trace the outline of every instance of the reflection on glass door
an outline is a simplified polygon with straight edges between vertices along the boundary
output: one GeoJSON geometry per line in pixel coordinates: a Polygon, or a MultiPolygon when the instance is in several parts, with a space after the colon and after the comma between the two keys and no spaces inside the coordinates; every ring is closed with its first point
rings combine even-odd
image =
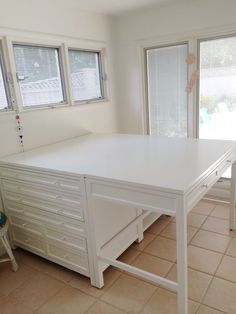
{"type": "MultiPolygon", "coordinates": [[[[205,40],[200,42],[200,74],[199,97],[199,138],[212,139],[236,140],[236,37],[225,37],[219,39],[205,40]]],[[[229,170],[224,176],[229,177],[231,172],[229,170]]]]}
{"type": "Polygon", "coordinates": [[[147,67],[148,89],[148,123],[149,133],[162,136],[187,137],[188,96],[185,90],[186,88],[188,76],[188,67],[186,62],[186,58],[188,53],[188,45],[186,44],[147,49],[147,67]]]}

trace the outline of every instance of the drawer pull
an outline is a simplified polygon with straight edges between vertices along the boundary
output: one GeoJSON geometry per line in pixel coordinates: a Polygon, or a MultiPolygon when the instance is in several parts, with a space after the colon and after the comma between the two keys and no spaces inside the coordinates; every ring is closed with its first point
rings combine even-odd
{"type": "Polygon", "coordinates": [[[26,238],[25,243],[30,243],[30,241],[31,240],[27,239],[26,238]]]}
{"type": "Polygon", "coordinates": [[[202,188],[203,187],[204,188],[208,188],[208,184],[203,184],[202,188]]]}
{"type": "Polygon", "coordinates": [[[215,173],[216,176],[218,176],[219,172],[218,174],[218,169],[215,173]]]}
{"type": "Polygon", "coordinates": [[[28,225],[25,223],[23,223],[22,226],[25,227],[28,225]]]}
{"type": "Polygon", "coordinates": [[[69,257],[68,253],[67,255],[66,253],[64,256],[64,259],[68,259],[69,257]]]}

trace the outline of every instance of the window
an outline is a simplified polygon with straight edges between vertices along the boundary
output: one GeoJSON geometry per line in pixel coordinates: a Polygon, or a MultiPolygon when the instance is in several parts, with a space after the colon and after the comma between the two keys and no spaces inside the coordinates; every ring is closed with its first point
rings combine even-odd
{"type": "MultiPolygon", "coordinates": [[[[225,37],[222,38],[200,41],[200,52],[199,59],[200,71],[199,94],[199,138],[212,139],[236,140],[236,87],[236,37],[225,37]]],[[[231,171],[227,171],[224,176],[229,177],[231,171]]]]}
{"type": "Polygon", "coordinates": [[[45,105],[64,104],[64,94],[62,80],[61,67],[59,53],[59,49],[57,48],[36,46],[15,44],[13,45],[17,74],[17,78],[20,86],[20,90],[22,99],[23,107],[29,107],[45,105]]]}
{"type": "Polygon", "coordinates": [[[9,101],[8,102],[7,87],[6,80],[4,70],[3,58],[0,49],[0,110],[6,110],[10,108],[9,101]]]}
{"type": "Polygon", "coordinates": [[[188,97],[185,89],[186,89],[188,74],[188,67],[186,63],[186,59],[188,51],[188,44],[181,44],[179,45],[175,45],[157,48],[151,48],[146,51],[148,88],[148,125],[150,134],[164,136],[186,137],[188,124],[187,122],[188,116],[188,97]]]}
{"type": "Polygon", "coordinates": [[[94,100],[103,98],[102,76],[101,73],[101,63],[100,52],[89,51],[75,50],[69,49],[69,56],[70,72],[72,89],[73,101],[83,101],[94,100]]]}

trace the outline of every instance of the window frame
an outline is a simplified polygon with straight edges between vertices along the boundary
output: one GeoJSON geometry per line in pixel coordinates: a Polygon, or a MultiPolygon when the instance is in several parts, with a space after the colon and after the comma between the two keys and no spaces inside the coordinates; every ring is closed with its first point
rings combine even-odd
{"type": "Polygon", "coordinates": [[[46,43],[42,42],[36,44],[32,41],[18,41],[12,40],[11,43],[11,51],[14,64],[13,69],[13,76],[15,79],[16,87],[18,96],[17,98],[18,102],[18,106],[21,110],[26,111],[47,108],[56,108],[63,107],[67,105],[68,105],[68,92],[66,86],[66,82],[64,66],[63,57],[62,43],[48,44],[45,40],[45,42],[46,43]],[[14,46],[18,46],[33,47],[39,47],[47,49],[48,48],[57,49],[58,53],[58,61],[60,77],[62,90],[63,102],[59,103],[44,104],[36,105],[30,105],[24,106],[23,103],[21,90],[19,81],[17,78],[17,70],[15,57],[14,52],[14,46]]]}
{"type": "Polygon", "coordinates": [[[104,101],[107,99],[106,94],[105,77],[104,64],[104,50],[102,49],[90,48],[92,49],[85,49],[72,46],[67,47],[68,59],[68,78],[70,82],[70,86],[71,98],[72,103],[76,105],[86,104],[99,102],[104,101]],[[73,91],[71,79],[71,73],[69,57],[69,52],[71,51],[92,52],[97,54],[98,55],[98,59],[99,79],[100,85],[101,97],[88,99],[76,100],[73,99],[73,91]]]}
{"type": "Polygon", "coordinates": [[[9,112],[10,112],[14,109],[11,95],[11,90],[9,82],[9,78],[7,72],[7,68],[4,51],[3,46],[2,38],[0,38],[0,65],[2,73],[3,80],[3,84],[5,92],[7,103],[7,108],[1,109],[0,108],[0,113],[9,112]]]}

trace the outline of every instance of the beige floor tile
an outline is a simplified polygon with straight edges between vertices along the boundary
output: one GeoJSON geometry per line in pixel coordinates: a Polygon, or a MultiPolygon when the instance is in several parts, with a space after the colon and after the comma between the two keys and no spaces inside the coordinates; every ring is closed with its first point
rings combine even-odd
{"type": "Polygon", "coordinates": [[[18,288],[11,293],[12,296],[16,298],[25,305],[30,308],[34,310],[38,309],[38,308],[53,296],[61,289],[63,288],[64,284],[54,279],[47,275],[40,273],[30,279],[18,288]]]}
{"type": "Polygon", "coordinates": [[[143,251],[148,244],[155,238],[155,235],[147,232],[145,232],[144,235],[144,239],[139,243],[134,242],[132,245],[132,248],[137,250],[139,251],[143,251]]]}
{"type": "MultiPolygon", "coordinates": [[[[160,235],[174,240],[176,239],[176,223],[173,222],[173,223],[168,224],[166,228],[162,231],[160,235]]],[[[187,230],[188,242],[190,242],[193,237],[196,233],[198,229],[194,227],[190,226],[187,226],[187,230]]]]}
{"type": "Polygon", "coordinates": [[[236,258],[229,256],[224,256],[218,269],[216,273],[216,276],[220,277],[227,280],[234,281],[236,284],[236,258]]]}
{"type": "Polygon", "coordinates": [[[33,314],[33,311],[18,301],[14,298],[7,296],[9,297],[6,297],[0,298],[0,313],[3,314],[33,314]]]}
{"type": "Polygon", "coordinates": [[[135,260],[132,264],[133,265],[137,267],[155,274],[160,276],[165,277],[173,265],[173,263],[159,258],[145,253],[141,253],[135,260]]]}
{"type": "Polygon", "coordinates": [[[58,293],[43,305],[37,312],[39,314],[50,314],[54,313],[59,314],[82,314],[86,312],[89,308],[95,301],[95,298],[85,294],[83,292],[68,286],[64,288],[58,293]]]}
{"type": "Polygon", "coordinates": [[[190,245],[188,248],[188,263],[189,267],[209,274],[214,274],[221,260],[222,256],[222,254],[211,251],[193,246],[190,245]]]}
{"type": "MultiPolygon", "coordinates": [[[[166,290],[162,289],[158,289],[147,303],[141,312],[143,314],[177,314],[177,299],[176,294],[166,290]]],[[[196,312],[198,305],[199,304],[195,302],[190,300],[189,303],[189,314],[197,313],[196,312]]]]}
{"type": "Polygon", "coordinates": [[[11,265],[8,263],[2,263],[4,264],[0,264],[0,294],[7,296],[9,294],[14,290],[20,286],[29,279],[36,275],[38,272],[27,266],[23,264],[19,264],[19,269],[16,273],[11,270],[11,265]]]}
{"type": "Polygon", "coordinates": [[[216,205],[214,209],[211,213],[210,216],[224,219],[229,219],[229,205],[216,205]]]}
{"type": "Polygon", "coordinates": [[[140,253],[140,251],[136,250],[131,247],[130,247],[123,253],[122,253],[118,259],[118,260],[128,264],[131,264],[140,253]]]}
{"type": "Polygon", "coordinates": [[[226,250],[228,246],[231,239],[230,237],[223,235],[215,233],[208,231],[203,230],[199,230],[197,234],[194,237],[191,242],[191,244],[204,248],[222,253],[224,253],[226,250]]]}
{"type": "Polygon", "coordinates": [[[68,269],[41,257],[34,254],[21,249],[17,249],[16,252],[17,252],[17,256],[20,260],[23,263],[39,271],[49,275],[56,279],[61,280],[59,281],[67,282],[71,280],[73,276],[74,272],[68,269]]]}
{"type": "Polygon", "coordinates": [[[147,230],[147,232],[153,234],[157,235],[160,234],[160,233],[167,225],[171,220],[173,218],[171,217],[164,216],[163,218],[162,216],[154,222],[147,230]]]}
{"type": "Polygon", "coordinates": [[[216,205],[213,203],[205,201],[201,201],[193,208],[192,212],[195,213],[206,215],[209,215],[215,207],[216,205]]]}
{"type": "Polygon", "coordinates": [[[104,282],[105,284],[103,288],[101,289],[91,286],[90,279],[84,276],[79,274],[75,274],[73,278],[68,284],[73,287],[79,289],[87,294],[88,294],[95,297],[100,297],[118,278],[121,274],[121,272],[117,270],[112,267],[110,267],[104,271],[104,282]]]}
{"type": "Polygon", "coordinates": [[[233,238],[230,242],[228,249],[226,254],[232,256],[236,257],[236,238],[233,238]]]}
{"type": "Polygon", "coordinates": [[[123,274],[105,293],[102,297],[102,300],[122,310],[126,311],[130,313],[138,313],[149,299],[152,295],[156,289],[154,286],[130,276],[123,274]]]}
{"type": "Polygon", "coordinates": [[[161,258],[166,259],[170,261],[175,262],[176,260],[176,241],[159,236],[151,242],[145,249],[144,252],[148,253],[161,258]]]}
{"type": "MultiPolygon", "coordinates": [[[[195,301],[200,302],[205,294],[210,283],[212,279],[212,276],[201,272],[189,269],[188,270],[188,290],[189,298],[195,301]]],[[[171,280],[176,281],[177,279],[177,270],[176,265],[174,265],[168,275],[167,278],[171,280]]]]}
{"type": "Polygon", "coordinates": [[[219,311],[203,305],[202,304],[197,312],[197,314],[224,314],[223,312],[219,311]]]}
{"type": "Polygon", "coordinates": [[[236,312],[236,284],[222,279],[216,278],[214,278],[209,289],[208,290],[203,303],[218,310],[225,312],[229,314],[235,314],[236,312]]]}
{"type": "Polygon", "coordinates": [[[128,313],[121,310],[117,309],[110,305],[101,301],[97,301],[86,313],[87,314],[124,314],[128,313]]]}
{"type": "Polygon", "coordinates": [[[224,219],[221,219],[213,217],[208,217],[204,223],[200,228],[206,230],[211,231],[225,235],[232,236],[233,236],[233,232],[229,230],[229,221],[224,219]]]}
{"type": "Polygon", "coordinates": [[[188,215],[187,220],[187,224],[190,226],[198,228],[201,227],[201,226],[204,222],[206,220],[207,216],[202,215],[190,212],[188,215]]]}

